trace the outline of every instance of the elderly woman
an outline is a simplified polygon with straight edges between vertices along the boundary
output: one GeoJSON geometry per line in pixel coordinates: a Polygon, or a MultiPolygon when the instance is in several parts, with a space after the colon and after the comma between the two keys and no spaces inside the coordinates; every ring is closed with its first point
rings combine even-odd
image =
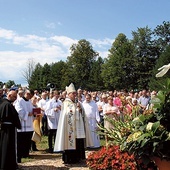
{"type": "MultiPolygon", "coordinates": [[[[110,96],[107,98],[108,102],[105,106],[104,105],[103,112],[105,120],[104,122],[104,126],[106,129],[110,129],[114,128],[113,126],[106,118],[112,119],[116,119],[120,116],[120,112],[117,106],[113,104],[113,97],[110,96]]],[[[108,143],[108,138],[106,135],[106,146],[108,143]]]]}

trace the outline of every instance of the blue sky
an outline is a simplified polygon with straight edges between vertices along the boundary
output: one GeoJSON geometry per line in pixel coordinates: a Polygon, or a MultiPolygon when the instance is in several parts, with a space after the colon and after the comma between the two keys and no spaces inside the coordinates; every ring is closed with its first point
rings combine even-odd
{"type": "Polygon", "coordinates": [[[27,85],[22,74],[23,70],[27,67],[27,63],[29,59],[33,59],[36,63],[40,63],[42,64],[56,62],[60,60],[65,61],[70,54],[69,48],[74,43],[81,39],[86,39],[92,44],[94,51],[95,49],[99,53],[101,57],[107,57],[108,51],[111,47],[112,44],[119,33],[124,33],[130,40],[132,31],[136,31],[139,28],[147,26],[153,30],[157,25],[161,25],[165,21],[170,21],[170,0],[0,0],[0,81],[5,82],[9,80],[14,80],[16,84],[27,85]]]}

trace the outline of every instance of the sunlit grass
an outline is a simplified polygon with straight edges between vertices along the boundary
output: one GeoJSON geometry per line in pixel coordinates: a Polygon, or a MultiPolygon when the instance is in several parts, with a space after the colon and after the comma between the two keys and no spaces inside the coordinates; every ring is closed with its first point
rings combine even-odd
{"type": "MultiPolygon", "coordinates": [[[[42,136],[42,138],[40,142],[36,143],[37,148],[39,151],[37,152],[41,152],[38,154],[40,154],[45,151],[47,150],[48,146],[48,137],[46,136],[42,136]]],[[[32,155],[31,157],[23,158],[22,159],[21,163],[22,161],[22,163],[26,162],[30,162],[35,160],[35,159],[32,155]]]]}
{"type": "MultiPolygon", "coordinates": [[[[42,136],[42,138],[41,142],[40,142],[36,144],[37,146],[38,151],[39,150],[37,153],[38,154],[40,154],[46,152],[48,148],[48,137],[46,136],[42,136]]],[[[22,158],[22,163],[26,162],[30,162],[35,160],[34,156],[33,156],[26,158],[22,158]]],[[[100,140],[100,144],[101,146],[105,146],[105,139],[102,137],[100,140]]]]}
{"type": "Polygon", "coordinates": [[[42,136],[42,138],[41,142],[37,143],[37,148],[40,150],[46,150],[48,147],[48,136],[42,136]]]}

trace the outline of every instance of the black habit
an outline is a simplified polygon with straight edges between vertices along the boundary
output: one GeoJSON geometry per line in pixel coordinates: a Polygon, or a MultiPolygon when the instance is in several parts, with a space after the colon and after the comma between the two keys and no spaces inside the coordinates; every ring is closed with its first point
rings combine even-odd
{"type": "Polygon", "coordinates": [[[15,170],[17,166],[17,161],[16,156],[17,158],[16,149],[16,128],[20,129],[21,127],[20,121],[18,115],[18,114],[13,105],[6,99],[0,99],[0,170],[15,170]]]}

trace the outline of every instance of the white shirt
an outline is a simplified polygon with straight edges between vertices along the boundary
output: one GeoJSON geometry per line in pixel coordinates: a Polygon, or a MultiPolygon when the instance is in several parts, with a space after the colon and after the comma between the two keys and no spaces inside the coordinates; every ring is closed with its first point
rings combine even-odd
{"type": "Polygon", "coordinates": [[[89,103],[85,101],[84,100],[83,105],[85,112],[85,113],[87,117],[88,118],[92,118],[98,121],[97,122],[101,121],[100,120],[100,118],[97,104],[92,100],[92,101],[89,102],[89,103]]]}
{"type": "Polygon", "coordinates": [[[18,98],[16,103],[15,104],[15,108],[17,111],[18,112],[21,123],[21,129],[17,129],[18,132],[26,132],[33,131],[33,121],[34,117],[32,116],[27,115],[30,113],[32,113],[33,109],[33,106],[30,100],[27,101],[22,98],[18,98]]]}
{"type": "Polygon", "coordinates": [[[53,97],[53,99],[50,99],[46,104],[46,106],[45,113],[47,117],[48,127],[50,129],[57,129],[59,118],[61,110],[60,112],[60,110],[56,111],[54,111],[55,107],[56,109],[57,107],[62,105],[62,102],[59,100],[56,101],[53,97]]]}
{"type": "Polygon", "coordinates": [[[38,107],[42,108],[43,110],[44,108],[44,112],[42,109],[41,112],[43,114],[45,114],[45,112],[47,100],[46,100],[42,98],[38,103],[38,107]]]}

